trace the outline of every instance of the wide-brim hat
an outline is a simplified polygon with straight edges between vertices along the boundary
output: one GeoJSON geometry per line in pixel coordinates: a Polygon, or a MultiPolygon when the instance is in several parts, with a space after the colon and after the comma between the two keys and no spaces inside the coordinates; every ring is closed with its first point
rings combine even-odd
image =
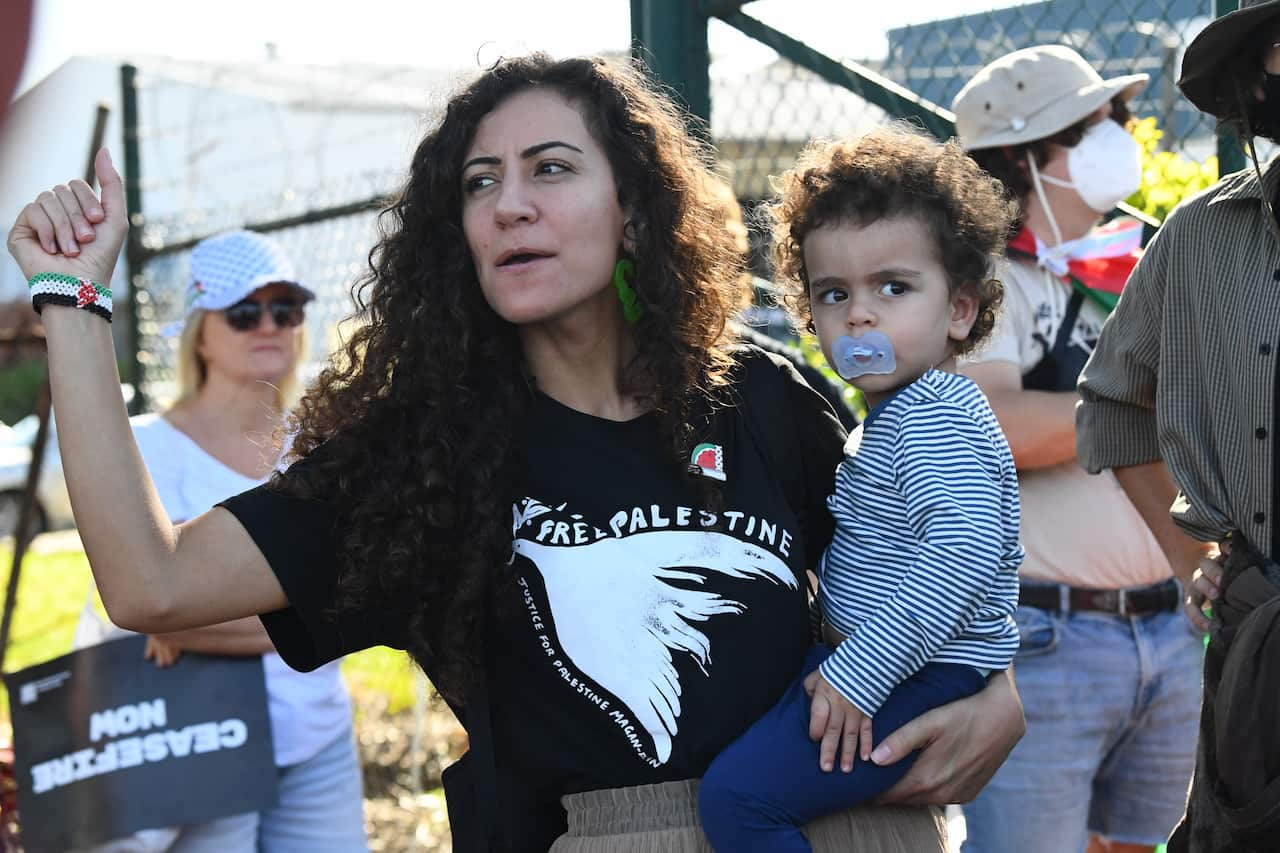
{"type": "Polygon", "coordinates": [[[1280,16],[1280,0],[1241,0],[1240,8],[1211,22],[1197,36],[1186,49],[1178,85],[1186,97],[1200,110],[1218,118],[1236,117],[1239,110],[1235,94],[1222,78],[1230,61],[1237,58],[1239,50],[1271,19],[1280,16]]]}
{"type": "Polygon", "coordinates": [[[1076,51],[1064,45],[1042,45],[1012,52],[986,65],[962,88],[953,101],[952,108],[956,116],[957,135],[962,146],[969,151],[1008,145],[1019,145],[1046,138],[1086,118],[1117,96],[1131,101],[1146,85],[1150,77],[1143,72],[1105,79],[1076,51]]]}
{"type": "Polygon", "coordinates": [[[185,290],[185,308],[182,320],[165,326],[161,333],[167,336],[178,334],[194,310],[214,311],[225,309],[244,299],[256,290],[270,284],[281,283],[289,285],[306,301],[315,299],[314,292],[299,282],[293,263],[278,242],[264,235],[246,230],[237,230],[220,234],[201,241],[191,250],[190,273],[185,290]]]}

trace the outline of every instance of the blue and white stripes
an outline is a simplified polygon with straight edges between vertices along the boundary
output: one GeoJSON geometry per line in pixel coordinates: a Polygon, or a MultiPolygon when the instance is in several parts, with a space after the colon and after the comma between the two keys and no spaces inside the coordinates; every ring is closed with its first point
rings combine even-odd
{"type": "Polygon", "coordinates": [[[1005,437],[984,395],[970,379],[933,369],[876,407],[849,439],[829,504],[837,529],[819,570],[824,616],[847,638],[821,667],[823,676],[865,714],[875,714],[892,688],[929,662],[966,664],[989,672],[1007,668],[1020,642],[1012,617],[1018,598],[1017,570],[1024,552],[1019,542],[1019,502],[1016,471],[1005,437]]]}

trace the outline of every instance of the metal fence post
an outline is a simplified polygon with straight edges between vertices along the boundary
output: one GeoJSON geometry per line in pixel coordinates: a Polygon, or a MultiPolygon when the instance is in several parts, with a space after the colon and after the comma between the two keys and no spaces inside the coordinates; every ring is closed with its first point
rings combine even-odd
{"type": "Polygon", "coordinates": [[[699,133],[709,133],[710,99],[709,53],[707,43],[707,16],[698,3],[681,0],[631,0],[632,54],[647,64],[652,73],[675,92],[692,115],[698,118],[702,126],[694,128],[699,133]]]}
{"type": "MultiPolygon", "coordinates": [[[[1245,169],[1245,158],[1238,135],[1234,129],[1219,122],[1217,128],[1218,175],[1221,176],[1245,169]]],[[[1214,18],[1223,16],[1239,8],[1237,0],[1214,0],[1214,18]]]]}
{"type": "Polygon", "coordinates": [[[141,344],[139,303],[137,295],[143,279],[142,273],[145,262],[141,238],[142,206],[136,77],[137,67],[127,63],[121,67],[122,107],[124,158],[124,180],[129,228],[126,244],[126,274],[128,282],[129,354],[130,380],[134,388],[134,394],[129,406],[130,414],[137,414],[146,410],[143,361],[140,355],[141,344]]]}
{"type": "Polygon", "coordinates": [[[738,8],[716,11],[715,16],[746,35],[771,48],[787,60],[810,71],[835,85],[842,86],[894,116],[914,118],[924,128],[940,139],[947,139],[955,134],[954,115],[948,110],[924,99],[909,90],[861,64],[846,60],[836,60],[744,13],[738,8]]]}

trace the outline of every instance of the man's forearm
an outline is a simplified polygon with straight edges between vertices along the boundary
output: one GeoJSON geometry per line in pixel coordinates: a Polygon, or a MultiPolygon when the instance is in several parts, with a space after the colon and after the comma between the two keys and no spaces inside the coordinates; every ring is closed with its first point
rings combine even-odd
{"type": "Polygon", "coordinates": [[[1009,444],[1018,470],[1029,470],[1053,466],[1076,459],[1075,408],[1079,398],[1075,392],[1061,392],[1026,390],[992,392],[988,398],[1009,444]]]}
{"type": "Polygon", "coordinates": [[[274,646],[258,617],[249,617],[202,628],[156,635],[160,639],[182,651],[216,655],[243,656],[260,655],[274,650],[274,646]]]}
{"type": "Polygon", "coordinates": [[[1115,468],[1114,474],[1131,502],[1145,521],[1169,562],[1174,572],[1184,583],[1188,583],[1201,558],[1211,551],[1213,546],[1196,540],[1185,533],[1173,522],[1170,511],[1178,490],[1164,462],[1158,461],[1138,465],[1115,468]]]}

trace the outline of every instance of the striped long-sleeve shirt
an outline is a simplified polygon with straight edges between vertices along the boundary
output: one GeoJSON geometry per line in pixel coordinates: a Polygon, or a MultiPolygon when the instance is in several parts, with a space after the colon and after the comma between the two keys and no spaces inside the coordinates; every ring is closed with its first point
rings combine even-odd
{"type": "Polygon", "coordinates": [[[1018,596],[1017,569],[1024,553],[1019,541],[1019,499],[1015,465],[1005,437],[983,393],[966,377],[932,370],[874,408],[862,426],[850,436],[828,505],[836,522],[835,536],[820,562],[820,584],[825,618],[847,638],[821,666],[823,677],[865,714],[874,715],[893,687],[930,662],[966,664],[987,671],[1007,668],[1018,646],[1018,631],[1012,619],[1018,596]]]}

